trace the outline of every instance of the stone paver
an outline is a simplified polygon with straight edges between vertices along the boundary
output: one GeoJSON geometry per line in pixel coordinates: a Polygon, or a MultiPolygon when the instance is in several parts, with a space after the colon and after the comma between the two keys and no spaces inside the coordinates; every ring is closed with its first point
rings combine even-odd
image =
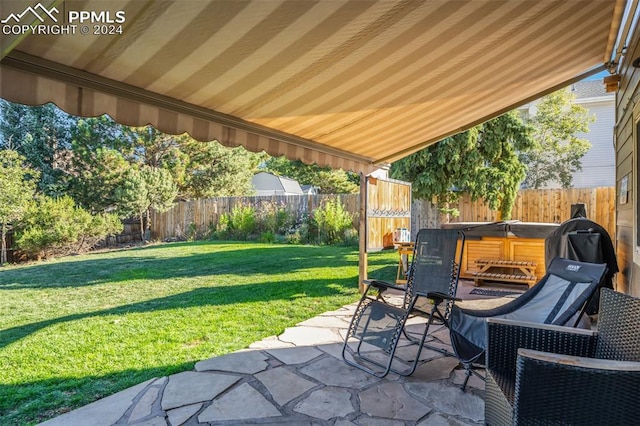
{"type": "Polygon", "coordinates": [[[412,381],[421,381],[419,382],[428,381],[437,381],[449,378],[454,369],[459,365],[459,361],[455,358],[451,357],[441,357],[429,361],[419,366],[409,380],[412,381]]]}
{"type": "Polygon", "coordinates": [[[418,426],[469,426],[475,423],[470,423],[454,418],[445,416],[439,413],[435,413],[429,416],[419,423],[418,422],[418,426]]]}
{"type": "Polygon", "coordinates": [[[328,354],[341,361],[342,363],[342,346],[343,348],[342,342],[338,343],[330,344],[326,344],[315,346],[320,350],[328,354]]]}
{"type": "Polygon", "coordinates": [[[298,326],[312,327],[327,328],[325,327],[334,328],[348,328],[350,320],[345,320],[341,318],[329,316],[318,316],[302,322],[298,326]]]}
{"type": "Polygon", "coordinates": [[[294,327],[285,329],[285,331],[279,338],[281,341],[293,343],[297,346],[308,346],[334,342],[342,340],[341,339],[340,335],[334,330],[326,328],[299,326],[301,327],[294,327]]]}
{"type": "Polygon", "coordinates": [[[357,389],[361,389],[380,380],[373,376],[350,366],[343,362],[337,361],[332,357],[325,357],[304,367],[300,368],[300,372],[319,381],[327,386],[346,387],[357,389]]]}
{"type": "Polygon", "coordinates": [[[270,336],[258,342],[252,343],[249,347],[249,349],[264,349],[285,348],[291,348],[296,346],[292,343],[279,340],[278,336],[270,336]]]}
{"type": "Polygon", "coordinates": [[[312,346],[308,346],[306,347],[285,348],[275,349],[271,349],[267,351],[268,353],[284,363],[290,365],[300,364],[305,363],[323,354],[323,352],[312,346]]]}
{"type": "Polygon", "coordinates": [[[216,400],[197,417],[200,422],[209,422],[231,420],[243,420],[255,418],[264,418],[281,416],[280,411],[261,394],[247,383],[243,383],[238,387],[216,400]]]}
{"type": "Polygon", "coordinates": [[[141,420],[146,417],[150,416],[152,413],[153,406],[157,399],[160,391],[159,387],[149,387],[142,397],[135,406],[129,417],[130,422],[135,422],[141,420]]]}
{"type": "Polygon", "coordinates": [[[358,425],[369,426],[405,426],[407,422],[400,420],[394,420],[388,419],[374,418],[364,415],[357,418],[358,425]]]}
{"type": "Polygon", "coordinates": [[[439,382],[410,382],[405,385],[408,392],[418,399],[422,399],[440,413],[446,415],[461,417],[478,422],[482,421],[484,417],[484,401],[480,397],[468,392],[464,392],[458,387],[448,386],[439,382]]]}
{"type": "Polygon", "coordinates": [[[180,425],[184,423],[201,409],[203,405],[202,403],[198,403],[190,405],[181,407],[167,411],[167,414],[169,425],[173,426],[180,425]]]}
{"type": "Polygon", "coordinates": [[[195,364],[195,371],[226,371],[247,374],[253,374],[266,369],[267,365],[266,361],[267,357],[260,352],[254,350],[234,353],[201,361],[195,364]]]}
{"type": "Polygon", "coordinates": [[[199,372],[193,372],[189,371],[176,374],[169,377],[169,381],[162,397],[162,408],[166,410],[205,401],[211,400],[227,389],[239,380],[240,378],[224,374],[199,372]]]}
{"type": "MultiPolygon", "coordinates": [[[[48,421],[46,425],[81,426],[140,425],[192,425],[201,424],[234,425],[241,424],[331,426],[466,426],[483,424],[484,401],[481,396],[485,383],[475,376],[470,379],[467,392],[459,390],[465,374],[456,359],[428,349],[422,351],[417,371],[410,378],[391,373],[382,380],[346,364],[342,359],[342,341],[355,308],[353,304],[325,313],[288,329],[281,335],[268,337],[251,345],[249,349],[200,361],[195,366],[194,370],[148,381],[48,421]]],[[[436,325],[428,339],[428,344],[450,351],[448,329],[436,325]]],[[[400,358],[409,361],[415,359],[415,347],[404,340],[396,351],[400,358]]],[[[417,323],[409,328],[421,329],[417,323]]]]}
{"type": "Polygon", "coordinates": [[[289,371],[283,367],[280,367],[265,371],[255,375],[256,378],[262,382],[276,402],[282,406],[318,385],[296,374],[289,371]]]}
{"type": "Polygon", "coordinates": [[[163,415],[161,416],[157,416],[150,419],[148,419],[141,421],[135,423],[136,426],[167,426],[167,422],[165,416],[163,415]]]}
{"type": "Polygon", "coordinates": [[[130,388],[60,416],[41,424],[51,426],[63,426],[86,425],[90,417],[92,426],[108,426],[116,423],[130,407],[135,397],[156,379],[153,379],[130,388]]]}
{"type": "MultiPolygon", "coordinates": [[[[484,391],[485,387],[485,381],[479,378],[475,375],[471,375],[466,386],[470,388],[475,388],[484,391]]],[[[462,386],[466,377],[466,371],[461,368],[453,372],[454,374],[453,383],[462,386]]],[[[479,373],[484,376],[484,371],[479,369],[479,373]]]]}
{"type": "Polygon", "coordinates": [[[383,417],[402,420],[413,420],[421,418],[432,410],[424,403],[415,399],[406,391],[401,383],[392,383],[386,382],[364,391],[359,394],[360,404],[361,411],[373,417],[383,417]]]}
{"type": "Polygon", "coordinates": [[[350,401],[351,394],[347,391],[339,388],[324,388],[313,392],[304,400],[295,405],[294,411],[308,415],[315,418],[327,420],[337,417],[343,417],[354,412],[354,408],[350,401]]]}

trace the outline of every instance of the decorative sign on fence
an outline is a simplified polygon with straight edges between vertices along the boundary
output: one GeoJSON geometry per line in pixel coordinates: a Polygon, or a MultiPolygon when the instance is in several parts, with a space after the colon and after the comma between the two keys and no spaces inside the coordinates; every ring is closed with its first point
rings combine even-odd
{"type": "Polygon", "coordinates": [[[373,251],[393,247],[395,230],[404,229],[410,233],[411,221],[411,183],[397,180],[367,177],[366,211],[367,245],[367,251],[373,251]]]}

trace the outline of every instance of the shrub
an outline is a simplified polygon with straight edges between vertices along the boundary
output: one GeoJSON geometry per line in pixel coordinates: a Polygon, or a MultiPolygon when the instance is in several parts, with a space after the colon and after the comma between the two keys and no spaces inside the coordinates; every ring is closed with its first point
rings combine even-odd
{"type": "MultiPolygon", "coordinates": [[[[317,228],[318,242],[322,244],[334,244],[342,242],[348,229],[352,229],[352,216],[337,198],[332,200],[328,200],[322,205],[314,211],[311,220],[317,228]]],[[[310,231],[312,227],[310,224],[310,231]]]]}
{"type": "Polygon", "coordinates": [[[347,246],[358,246],[359,242],[359,234],[357,230],[353,228],[350,228],[345,231],[343,238],[342,243],[347,246]]]}
{"type": "MultiPolygon", "coordinates": [[[[121,233],[123,229],[123,225],[119,217],[115,214],[99,214],[92,217],[88,227],[81,230],[80,239],[78,243],[77,250],[79,252],[85,251],[97,245],[102,240],[111,235],[115,235],[121,233]]],[[[81,208],[77,207],[76,211],[82,210],[81,208]]]]}
{"type": "Polygon", "coordinates": [[[17,246],[31,257],[41,258],[56,254],[67,254],[73,252],[80,252],[92,247],[100,240],[111,234],[122,232],[122,225],[116,215],[108,214],[93,216],[87,211],[75,205],[74,201],[68,196],[57,198],[42,196],[30,203],[19,226],[16,242],[17,246]]]}
{"type": "Polygon", "coordinates": [[[222,215],[219,222],[216,233],[216,237],[223,239],[232,239],[247,240],[256,233],[256,212],[255,207],[243,205],[238,205],[234,207],[230,213],[222,215]]]}
{"type": "Polygon", "coordinates": [[[318,244],[335,244],[339,243],[354,244],[358,239],[357,231],[352,228],[352,215],[344,207],[338,199],[326,201],[310,215],[306,215],[296,227],[297,216],[289,211],[286,206],[269,201],[262,202],[258,208],[246,205],[236,205],[229,214],[222,214],[212,237],[220,239],[233,239],[244,240],[253,238],[263,242],[280,242],[292,244],[307,243],[318,244]]]}
{"type": "Polygon", "coordinates": [[[270,231],[265,231],[261,233],[259,238],[258,241],[262,243],[272,243],[276,242],[276,235],[270,231]]]}
{"type": "Polygon", "coordinates": [[[300,244],[304,241],[301,233],[299,230],[295,230],[284,235],[284,241],[282,242],[289,244],[300,244]]]}
{"type": "Polygon", "coordinates": [[[270,232],[275,235],[285,235],[295,224],[295,217],[282,205],[269,201],[270,202],[263,202],[260,206],[257,217],[257,225],[260,231],[265,232],[270,232]]]}
{"type": "Polygon", "coordinates": [[[197,234],[197,227],[195,223],[191,222],[188,227],[185,233],[185,238],[186,236],[187,241],[191,242],[196,240],[198,235],[197,234]]]}

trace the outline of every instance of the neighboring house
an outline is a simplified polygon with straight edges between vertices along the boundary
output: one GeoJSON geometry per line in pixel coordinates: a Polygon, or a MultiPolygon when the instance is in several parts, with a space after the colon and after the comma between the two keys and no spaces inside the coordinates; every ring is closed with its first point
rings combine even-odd
{"type": "Polygon", "coordinates": [[[575,103],[582,106],[595,116],[596,120],[590,126],[589,133],[579,133],[575,136],[590,141],[593,146],[582,159],[582,171],[575,173],[573,177],[573,187],[582,188],[609,186],[615,186],[615,151],[613,139],[613,130],[615,123],[615,94],[606,92],[602,79],[578,82],[570,87],[576,97],[575,103]]]}
{"type": "MultiPolygon", "coordinates": [[[[595,121],[589,125],[589,132],[575,134],[579,138],[588,140],[592,145],[590,149],[581,160],[582,170],[573,174],[573,188],[589,188],[615,185],[615,152],[613,140],[613,130],[615,122],[615,94],[606,92],[602,79],[587,81],[581,81],[571,85],[570,89],[576,97],[575,103],[582,106],[588,110],[590,114],[595,116],[595,121]]],[[[535,114],[537,101],[519,108],[527,114],[535,114]]],[[[559,182],[545,186],[549,188],[560,188],[559,182]]]]}
{"type": "Polygon", "coordinates": [[[252,184],[258,196],[285,195],[300,195],[304,194],[303,190],[298,182],[295,180],[281,176],[277,176],[266,172],[260,172],[253,176],[252,180],[252,184]]]}

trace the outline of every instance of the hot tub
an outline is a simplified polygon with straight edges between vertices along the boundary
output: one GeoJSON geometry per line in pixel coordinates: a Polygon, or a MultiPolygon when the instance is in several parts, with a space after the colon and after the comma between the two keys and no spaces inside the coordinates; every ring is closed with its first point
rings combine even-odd
{"type": "Polygon", "coordinates": [[[505,222],[463,222],[444,224],[441,228],[448,229],[460,229],[465,233],[466,239],[461,268],[461,278],[473,279],[477,284],[481,284],[483,279],[495,281],[516,282],[531,285],[542,277],[546,273],[545,260],[545,239],[560,225],[552,223],[545,223],[509,221],[505,222]],[[527,274],[527,279],[514,275],[527,274]],[[501,274],[505,279],[495,278],[501,274]]]}

